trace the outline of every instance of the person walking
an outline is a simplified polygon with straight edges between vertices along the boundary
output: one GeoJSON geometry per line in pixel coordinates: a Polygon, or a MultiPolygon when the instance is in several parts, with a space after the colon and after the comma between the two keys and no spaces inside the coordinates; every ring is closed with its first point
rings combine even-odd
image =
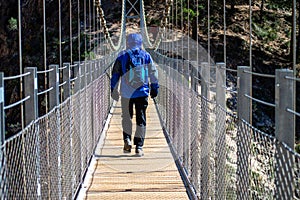
{"type": "Polygon", "coordinates": [[[119,101],[119,96],[121,96],[122,120],[123,138],[124,142],[123,153],[130,153],[132,148],[132,129],[133,107],[135,108],[136,120],[136,129],[133,140],[135,147],[135,152],[137,156],[143,156],[144,154],[143,149],[146,131],[146,111],[148,104],[149,93],[151,98],[157,97],[159,88],[158,79],[158,73],[150,54],[143,49],[142,48],[142,36],[138,33],[132,33],[127,36],[127,48],[119,54],[114,64],[112,71],[112,75],[110,83],[111,89],[111,96],[115,101],[119,101]],[[120,82],[120,93],[119,90],[119,80],[120,82]]]}

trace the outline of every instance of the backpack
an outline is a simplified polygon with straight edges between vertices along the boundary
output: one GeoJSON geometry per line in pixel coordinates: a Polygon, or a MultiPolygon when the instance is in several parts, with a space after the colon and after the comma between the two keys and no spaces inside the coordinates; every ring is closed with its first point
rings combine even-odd
{"type": "Polygon", "coordinates": [[[147,81],[148,75],[148,66],[145,62],[144,54],[143,56],[139,51],[138,54],[134,54],[131,50],[129,50],[125,53],[127,53],[129,57],[129,60],[126,66],[125,80],[127,85],[131,86],[132,88],[137,89],[144,86],[146,84],[148,84],[148,79],[147,81]]]}

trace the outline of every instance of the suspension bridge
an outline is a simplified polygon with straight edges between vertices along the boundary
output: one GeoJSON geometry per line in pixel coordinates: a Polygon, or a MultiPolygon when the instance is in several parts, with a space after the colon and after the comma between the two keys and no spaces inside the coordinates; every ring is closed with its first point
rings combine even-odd
{"type": "MultiPolygon", "coordinates": [[[[46,11],[53,3],[44,0],[41,8],[42,12],[43,41],[43,64],[38,67],[23,66],[23,37],[25,30],[23,20],[24,10],[28,5],[36,6],[27,1],[20,0],[18,4],[19,73],[13,76],[7,76],[0,72],[0,118],[1,122],[0,139],[0,199],[171,199],[300,199],[300,155],[294,151],[295,139],[295,120],[300,114],[295,110],[296,84],[300,80],[295,75],[295,69],[279,69],[273,74],[264,74],[253,71],[251,47],[249,54],[250,66],[238,66],[235,70],[226,66],[226,1],[223,1],[224,15],[224,58],[222,62],[215,62],[210,56],[210,24],[208,19],[208,50],[203,47],[170,24],[173,19],[183,22],[183,0],[169,0],[164,3],[160,24],[156,27],[147,27],[145,5],[143,0],[119,0],[121,11],[120,25],[116,34],[111,34],[107,24],[101,1],[82,1],[56,2],[58,26],[58,64],[49,63],[49,37],[47,33],[53,26],[51,20],[46,21],[46,11]],[[144,41],[144,48],[150,53],[158,68],[160,88],[158,98],[150,99],[147,114],[147,130],[143,157],[122,153],[121,123],[120,104],[110,98],[110,80],[111,68],[117,56],[126,47],[126,36],[132,27],[127,27],[130,20],[139,22],[138,28],[132,30],[142,34],[144,41]],[[275,133],[271,135],[260,130],[252,125],[252,105],[253,101],[275,109],[275,133]],[[253,76],[274,79],[275,101],[269,103],[252,95],[252,80],[253,76]],[[9,110],[19,108],[21,115],[21,131],[12,135],[7,135],[6,116],[9,110]],[[7,83],[16,80],[20,83],[20,100],[9,104],[5,102],[7,83]],[[230,95],[237,97],[237,112],[227,109],[226,102],[230,95]],[[61,23],[64,18],[69,18],[68,32],[61,23]],[[67,57],[63,54],[66,42],[69,50],[67,57]],[[234,77],[236,85],[229,83],[228,76],[234,77]],[[67,7],[68,13],[64,13],[63,5],[67,7]]],[[[249,2],[250,23],[251,25],[252,1],[249,2]]],[[[201,6],[198,1],[193,1],[197,9],[201,6]]],[[[207,19],[211,17],[208,8],[207,19]]],[[[253,42],[249,36],[250,48],[253,42]]],[[[250,36],[252,30],[250,25],[249,30],[250,36]]]]}

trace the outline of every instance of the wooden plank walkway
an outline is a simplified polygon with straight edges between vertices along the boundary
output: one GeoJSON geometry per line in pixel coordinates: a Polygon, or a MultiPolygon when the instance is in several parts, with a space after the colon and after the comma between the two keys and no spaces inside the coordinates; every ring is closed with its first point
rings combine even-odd
{"type": "MultiPolygon", "coordinates": [[[[153,100],[149,98],[149,106],[147,110],[147,129],[144,147],[144,157],[136,157],[134,151],[134,146],[131,153],[123,153],[123,146],[121,120],[121,115],[120,100],[115,107],[107,132],[106,130],[106,137],[102,144],[98,145],[95,156],[90,167],[88,174],[78,199],[85,199],[89,200],[98,199],[118,199],[123,200],[136,199],[143,200],[153,199],[162,200],[189,199],[185,188],[163,133],[153,100]]],[[[135,115],[133,119],[135,120],[135,115]]]]}

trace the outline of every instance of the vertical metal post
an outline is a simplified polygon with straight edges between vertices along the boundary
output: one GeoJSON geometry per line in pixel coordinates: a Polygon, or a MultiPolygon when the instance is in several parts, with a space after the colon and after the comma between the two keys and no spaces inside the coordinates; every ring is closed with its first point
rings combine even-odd
{"type": "Polygon", "coordinates": [[[210,75],[210,68],[209,63],[205,62],[201,63],[201,73],[202,77],[201,86],[201,96],[203,97],[201,101],[201,129],[200,138],[201,151],[200,153],[201,171],[200,198],[203,199],[209,199],[209,185],[210,175],[209,177],[210,171],[210,145],[208,145],[210,141],[210,135],[208,125],[209,127],[209,116],[208,101],[210,97],[209,93],[210,75]]]}
{"type": "MultiPolygon", "coordinates": [[[[187,61],[183,61],[183,70],[184,76],[183,81],[184,79],[183,88],[183,108],[183,116],[184,122],[183,127],[186,132],[183,135],[183,161],[185,166],[188,171],[189,175],[190,173],[190,146],[191,136],[190,115],[191,117],[190,95],[189,90],[190,92],[190,72],[189,68],[191,63],[187,61]]],[[[172,61],[170,61],[170,66],[172,63],[172,61]]]]}
{"type": "Polygon", "coordinates": [[[84,69],[85,71],[84,75],[86,84],[85,85],[85,86],[89,85],[90,79],[90,61],[85,61],[84,69]]]}
{"type": "Polygon", "coordinates": [[[226,91],[225,89],[226,85],[226,76],[225,63],[216,63],[216,99],[217,105],[225,109],[226,105],[225,99],[226,91]]]}
{"type": "Polygon", "coordinates": [[[191,86],[193,91],[198,92],[198,86],[197,88],[198,78],[198,73],[197,68],[198,70],[198,65],[197,61],[192,61],[191,64],[192,68],[191,69],[191,86]]]}
{"type": "Polygon", "coordinates": [[[237,164],[238,162],[237,169],[237,199],[249,199],[249,165],[250,143],[250,139],[251,133],[244,129],[242,119],[250,123],[251,123],[251,113],[252,107],[251,100],[244,95],[250,95],[251,89],[251,85],[252,81],[251,74],[244,72],[247,71],[251,71],[251,68],[247,66],[239,66],[238,69],[238,115],[239,123],[237,135],[237,164]]]}
{"type": "Polygon", "coordinates": [[[294,149],[295,141],[295,116],[293,113],[287,112],[287,108],[292,108],[294,104],[295,100],[295,95],[293,91],[294,85],[294,81],[284,78],[288,76],[293,78],[293,71],[286,69],[276,69],[276,77],[275,100],[275,106],[276,104],[275,113],[275,135],[278,140],[285,143],[292,149],[294,149]]]}
{"type": "MultiPolygon", "coordinates": [[[[275,97],[275,136],[279,141],[288,145],[292,149],[294,149],[295,141],[295,116],[293,113],[287,112],[287,108],[293,108],[295,100],[294,86],[295,82],[292,80],[286,79],[286,76],[293,77],[293,71],[286,69],[277,69],[276,72],[275,97]]],[[[275,157],[276,161],[275,174],[275,180],[276,188],[275,192],[276,196],[275,199],[293,199],[294,195],[294,184],[293,186],[294,179],[293,170],[294,164],[294,160],[293,156],[291,156],[289,151],[280,143],[276,145],[276,150],[275,157]]]]}
{"type": "Polygon", "coordinates": [[[94,70],[95,60],[90,60],[90,65],[89,69],[90,77],[90,83],[92,83],[94,79],[94,70]]]}
{"type": "MultiPolygon", "coordinates": [[[[185,102],[184,104],[185,97],[184,93],[185,85],[184,65],[184,61],[182,58],[179,62],[180,73],[176,73],[176,71],[172,70],[176,74],[178,78],[177,82],[179,83],[178,88],[180,89],[179,93],[179,97],[177,97],[179,100],[179,106],[178,110],[180,114],[180,116],[176,116],[179,123],[178,140],[177,149],[179,157],[182,158],[183,156],[184,139],[183,134],[185,130],[185,121],[184,108],[185,102]]],[[[170,69],[170,63],[168,58],[166,57],[167,65],[170,69]]],[[[176,115],[178,115],[178,113],[173,113],[176,115]]],[[[173,117],[173,121],[174,119],[176,117],[173,117]]],[[[177,107],[176,103],[175,106],[177,107]]]]}
{"type": "Polygon", "coordinates": [[[49,69],[53,69],[54,70],[49,73],[49,85],[50,89],[51,87],[53,88],[49,93],[49,110],[51,110],[56,107],[59,103],[59,76],[58,65],[51,65],[50,64],[49,69]]]}
{"type": "Polygon", "coordinates": [[[226,76],[225,63],[216,63],[216,97],[217,107],[216,128],[216,156],[217,154],[216,161],[216,186],[215,184],[216,190],[216,199],[226,199],[226,192],[225,194],[226,188],[226,112],[224,111],[226,108],[226,101],[225,97],[226,93],[225,89],[226,83],[226,76]]]}
{"type": "Polygon", "coordinates": [[[92,76],[92,83],[95,79],[96,81],[97,75],[97,68],[96,67],[98,62],[99,61],[96,60],[92,61],[91,74],[92,72],[91,78],[92,76]]]}
{"type": "Polygon", "coordinates": [[[5,121],[4,102],[4,73],[2,72],[0,72],[0,123],[1,121],[0,130],[0,187],[0,193],[1,193],[5,194],[6,190],[6,184],[5,179],[6,181],[5,168],[4,170],[5,164],[5,149],[4,145],[5,139],[5,121]]]}
{"type": "Polygon", "coordinates": [[[211,98],[210,97],[209,92],[210,76],[210,67],[208,62],[202,62],[201,65],[201,77],[202,75],[201,84],[201,95],[207,99],[211,98]]]}
{"type": "Polygon", "coordinates": [[[30,73],[30,75],[26,76],[25,75],[24,81],[25,91],[25,97],[31,96],[30,97],[25,103],[25,125],[28,125],[31,121],[35,120],[38,116],[37,97],[38,88],[37,85],[37,69],[34,67],[29,67],[25,68],[25,73],[30,73]]]}
{"type": "Polygon", "coordinates": [[[251,100],[244,95],[250,95],[252,82],[251,74],[247,73],[244,72],[247,71],[251,71],[251,68],[247,66],[239,66],[238,69],[238,118],[241,119],[242,119],[250,123],[251,125],[252,119],[252,109],[251,100]]]}
{"type": "Polygon", "coordinates": [[[75,62],[75,65],[73,71],[74,69],[74,81],[73,94],[76,94],[80,89],[80,62],[75,62]]]}
{"type": "Polygon", "coordinates": [[[98,68],[97,73],[97,78],[101,76],[103,70],[103,73],[104,71],[103,67],[104,68],[103,64],[102,66],[102,61],[100,60],[99,59],[97,63],[98,67],[97,70],[98,68]]]}
{"type": "Polygon", "coordinates": [[[86,70],[87,66],[86,68],[87,65],[85,60],[84,63],[79,66],[80,68],[80,80],[81,84],[80,89],[84,89],[86,85],[87,78],[86,74],[86,70]]]}
{"type": "MultiPolygon", "coordinates": [[[[4,104],[4,73],[2,72],[0,72],[0,118],[1,122],[0,133],[0,147],[4,144],[5,138],[5,121],[4,104]]],[[[0,149],[2,154],[2,148],[1,148],[0,149]]]]}
{"type": "Polygon", "coordinates": [[[67,99],[69,96],[70,98],[70,63],[63,63],[63,84],[64,82],[63,89],[63,101],[67,99]]]}

